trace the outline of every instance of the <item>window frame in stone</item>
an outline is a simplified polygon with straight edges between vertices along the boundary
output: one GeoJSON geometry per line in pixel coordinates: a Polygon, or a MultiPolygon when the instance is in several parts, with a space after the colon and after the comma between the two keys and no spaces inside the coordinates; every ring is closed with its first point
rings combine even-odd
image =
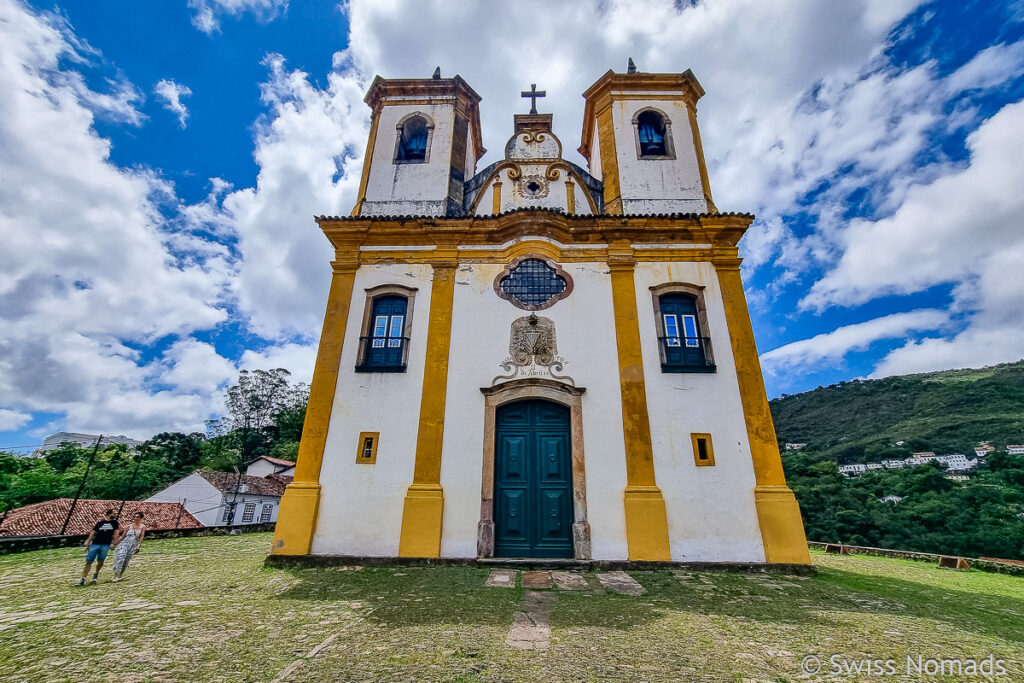
{"type": "Polygon", "coordinates": [[[355,371],[362,373],[384,372],[397,373],[406,373],[408,364],[415,297],[418,288],[395,284],[385,284],[365,289],[366,296],[357,352],[355,371]],[[405,298],[405,311],[403,315],[401,335],[396,336],[392,335],[394,320],[392,315],[385,324],[385,335],[380,337],[375,336],[377,325],[375,313],[377,302],[386,297],[405,298]],[[386,363],[370,362],[375,350],[383,349],[400,348],[400,361],[395,363],[386,363]],[[376,340],[383,342],[381,346],[372,346],[376,340]],[[393,341],[398,341],[398,345],[392,345],[393,341]]]}
{"type": "Polygon", "coordinates": [[[394,164],[422,164],[429,163],[434,124],[432,118],[424,112],[414,111],[402,117],[396,125],[396,141],[393,159],[394,164]],[[406,127],[413,123],[417,119],[422,119],[426,130],[425,148],[422,158],[405,158],[404,153],[405,148],[404,141],[406,127]]]}
{"type": "Polygon", "coordinates": [[[672,160],[676,158],[672,133],[672,123],[670,117],[663,111],[653,107],[643,107],[635,112],[632,118],[632,124],[635,141],[637,158],[641,160],[672,160]],[[659,117],[663,128],[663,135],[664,154],[644,154],[640,136],[640,119],[646,114],[651,114],[659,117]]]}
{"type": "Polygon", "coordinates": [[[662,373],[717,373],[717,368],[715,364],[704,294],[704,286],[679,282],[669,282],[650,287],[654,312],[655,336],[657,342],[662,373]],[[675,335],[671,334],[666,321],[666,315],[678,316],[662,310],[662,297],[667,295],[684,296],[694,299],[694,315],[682,314],[676,321],[675,335]],[[702,363],[686,362],[686,349],[698,349],[701,355],[702,363]],[[668,356],[675,351],[683,351],[682,361],[674,361],[668,356]],[[689,335],[685,318],[691,318],[696,335],[689,335]]]}

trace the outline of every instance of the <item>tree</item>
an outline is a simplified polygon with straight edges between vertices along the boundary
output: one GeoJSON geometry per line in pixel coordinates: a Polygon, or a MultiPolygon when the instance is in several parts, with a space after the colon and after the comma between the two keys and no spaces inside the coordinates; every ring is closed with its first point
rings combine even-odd
{"type": "Polygon", "coordinates": [[[203,439],[203,435],[198,433],[186,434],[178,432],[170,433],[164,432],[154,436],[145,443],[143,448],[149,448],[162,462],[167,470],[177,476],[182,476],[190,473],[199,467],[202,456],[200,445],[203,439]]]}

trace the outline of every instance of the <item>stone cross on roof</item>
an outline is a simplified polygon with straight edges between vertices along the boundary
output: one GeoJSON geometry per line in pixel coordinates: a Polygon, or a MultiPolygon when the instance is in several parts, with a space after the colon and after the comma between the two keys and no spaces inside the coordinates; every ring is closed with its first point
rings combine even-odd
{"type": "Polygon", "coordinates": [[[531,84],[531,91],[521,91],[521,97],[526,98],[531,98],[531,109],[529,113],[534,115],[538,113],[536,106],[536,99],[539,97],[546,97],[546,91],[536,91],[536,84],[531,84]]]}

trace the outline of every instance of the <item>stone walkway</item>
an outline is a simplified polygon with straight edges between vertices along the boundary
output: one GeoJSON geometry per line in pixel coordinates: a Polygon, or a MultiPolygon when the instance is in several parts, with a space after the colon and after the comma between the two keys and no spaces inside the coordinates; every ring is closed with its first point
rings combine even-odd
{"type": "Polygon", "coordinates": [[[645,589],[634,579],[623,571],[588,573],[576,571],[520,571],[511,569],[493,569],[484,583],[488,587],[515,588],[521,575],[521,585],[525,590],[519,610],[515,616],[506,640],[506,645],[513,649],[542,651],[549,648],[551,635],[550,618],[556,604],[558,591],[583,591],[602,594],[605,590],[623,595],[638,596],[645,593],[645,589]]]}
{"type": "Polygon", "coordinates": [[[557,594],[551,592],[525,591],[519,610],[516,614],[505,644],[513,649],[528,650],[547,650],[550,644],[550,617],[557,600],[557,594]]]}

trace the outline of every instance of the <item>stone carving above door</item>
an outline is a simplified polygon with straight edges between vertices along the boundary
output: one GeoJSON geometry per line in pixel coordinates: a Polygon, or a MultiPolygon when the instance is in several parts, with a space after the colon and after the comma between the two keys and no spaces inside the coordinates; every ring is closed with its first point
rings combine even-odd
{"type": "Polygon", "coordinates": [[[562,372],[567,362],[564,358],[558,355],[556,332],[554,322],[549,318],[533,314],[515,319],[511,324],[509,347],[509,355],[499,364],[507,374],[496,376],[491,383],[492,388],[501,382],[532,377],[548,378],[567,383],[575,388],[575,383],[572,377],[556,374],[562,372]]]}

